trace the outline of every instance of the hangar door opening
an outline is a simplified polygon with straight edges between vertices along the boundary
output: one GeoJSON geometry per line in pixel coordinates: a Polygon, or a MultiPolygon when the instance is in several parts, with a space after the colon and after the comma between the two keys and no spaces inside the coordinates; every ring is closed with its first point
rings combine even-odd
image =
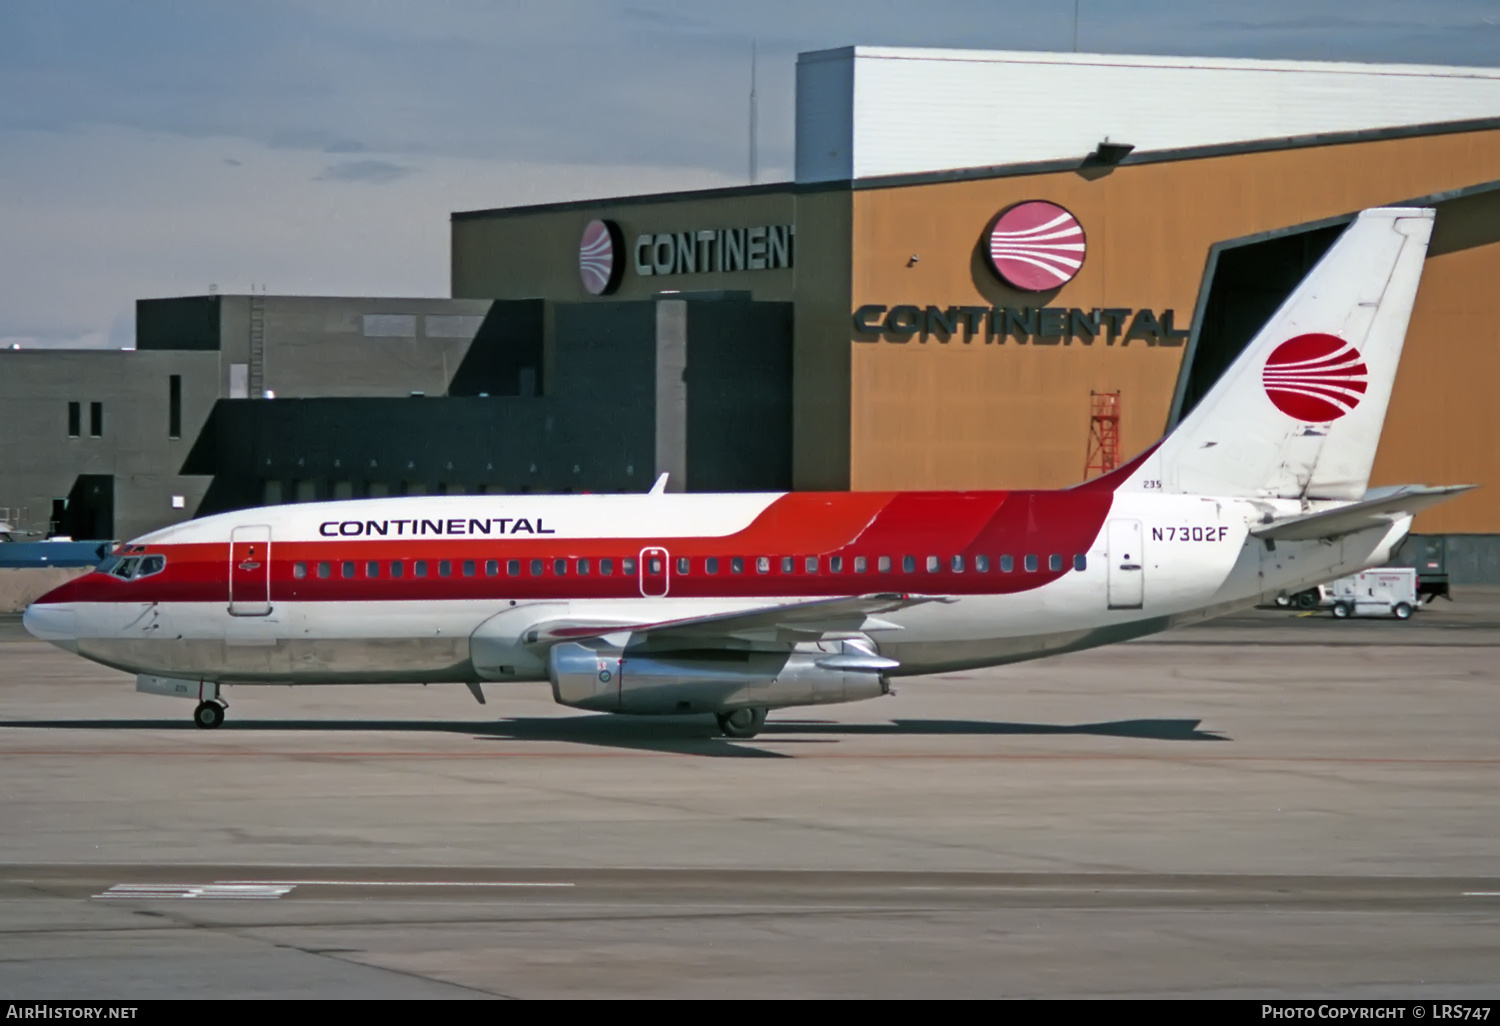
{"type": "Polygon", "coordinates": [[[1337,223],[1274,232],[1215,245],[1210,253],[1203,291],[1202,307],[1180,369],[1167,429],[1171,429],[1196,406],[1346,228],[1350,219],[1341,218],[1337,223]]]}

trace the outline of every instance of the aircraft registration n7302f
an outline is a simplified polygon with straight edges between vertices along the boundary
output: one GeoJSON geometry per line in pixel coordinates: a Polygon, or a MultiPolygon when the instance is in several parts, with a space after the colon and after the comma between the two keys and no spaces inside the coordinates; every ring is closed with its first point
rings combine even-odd
{"type": "Polygon", "coordinates": [[[894,677],[995,665],[1116,642],[1249,606],[1284,589],[1300,589],[1387,561],[1417,512],[1464,487],[1367,488],[1433,223],[1432,210],[1388,208],[1363,211],[1188,417],[1151,449],[1116,471],[1073,488],[1051,491],[664,494],[609,495],[408,497],[290,505],[219,514],[163,529],[123,545],[94,571],[43,596],[24,613],[27,630],[82,656],[137,675],[140,690],[194,698],[200,727],[223,721],[223,684],[465,683],[482,703],[484,682],[550,680],[557,702],[584,709],[633,714],[712,713],[730,737],[753,737],[772,708],[864,700],[888,693],[894,677]]]}

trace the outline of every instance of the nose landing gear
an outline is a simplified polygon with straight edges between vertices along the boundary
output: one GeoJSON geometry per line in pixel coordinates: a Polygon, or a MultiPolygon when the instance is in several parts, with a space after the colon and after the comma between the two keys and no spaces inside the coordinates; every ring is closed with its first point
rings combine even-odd
{"type": "Polygon", "coordinates": [[[201,729],[214,729],[220,726],[224,720],[225,708],[219,701],[206,700],[199,703],[194,712],[194,723],[201,729]]]}

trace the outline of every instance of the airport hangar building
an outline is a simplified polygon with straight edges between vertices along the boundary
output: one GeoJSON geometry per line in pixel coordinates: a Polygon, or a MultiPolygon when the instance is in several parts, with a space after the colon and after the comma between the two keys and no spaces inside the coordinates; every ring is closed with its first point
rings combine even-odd
{"type": "MultiPolygon", "coordinates": [[[[1500,433],[1490,419],[1500,348],[1493,298],[1500,283],[1500,69],[854,47],[801,55],[797,67],[795,180],[776,184],[453,214],[451,300],[196,297],[142,302],[134,354],[2,353],[0,359],[30,358],[29,388],[10,372],[0,379],[0,404],[48,405],[24,422],[60,425],[60,402],[93,376],[118,386],[139,447],[89,463],[97,488],[110,458],[141,464],[116,491],[120,537],[189,516],[258,503],[392,492],[638,490],[667,470],[677,490],[1064,487],[1147,446],[1193,405],[1360,208],[1402,202],[1436,206],[1438,220],[1372,484],[1469,482],[1489,486],[1421,516],[1416,531],[1446,539],[1456,580],[1500,580],[1500,433]],[[162,441],[172,365],[198,367],[182,378],[177,438],[162,441]]],[[[53,496],[80,495],[82,431],[73,439],[41,439],[32,462],[53,496]]]]}

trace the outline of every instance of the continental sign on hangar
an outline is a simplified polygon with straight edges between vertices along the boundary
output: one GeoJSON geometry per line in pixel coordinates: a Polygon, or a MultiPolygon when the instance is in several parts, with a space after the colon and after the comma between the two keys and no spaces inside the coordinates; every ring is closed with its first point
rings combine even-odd
{"type": "Polygon", "coordinates": [[[1489,383],[1500,378],[1500,323],[1493,306],[1500,275],[1500,69],[852,47],[799,56],[794,182],[456,214],[451,227],[454,297],[599,302],[708,298],[791,304],[791,473],[796,489],[1060,487],[1084,477],[1092,392],[1120,392],[1120,450],[1127,456],[1146,446],[1196,400],[1360,208],[1413,201],[1438,207],[1437,227],[1376,467],[1376,484],[1428,479],[1489,485],[1420,519],[1421,532],[1500,534],[1500,463],[1489,383]]]}

